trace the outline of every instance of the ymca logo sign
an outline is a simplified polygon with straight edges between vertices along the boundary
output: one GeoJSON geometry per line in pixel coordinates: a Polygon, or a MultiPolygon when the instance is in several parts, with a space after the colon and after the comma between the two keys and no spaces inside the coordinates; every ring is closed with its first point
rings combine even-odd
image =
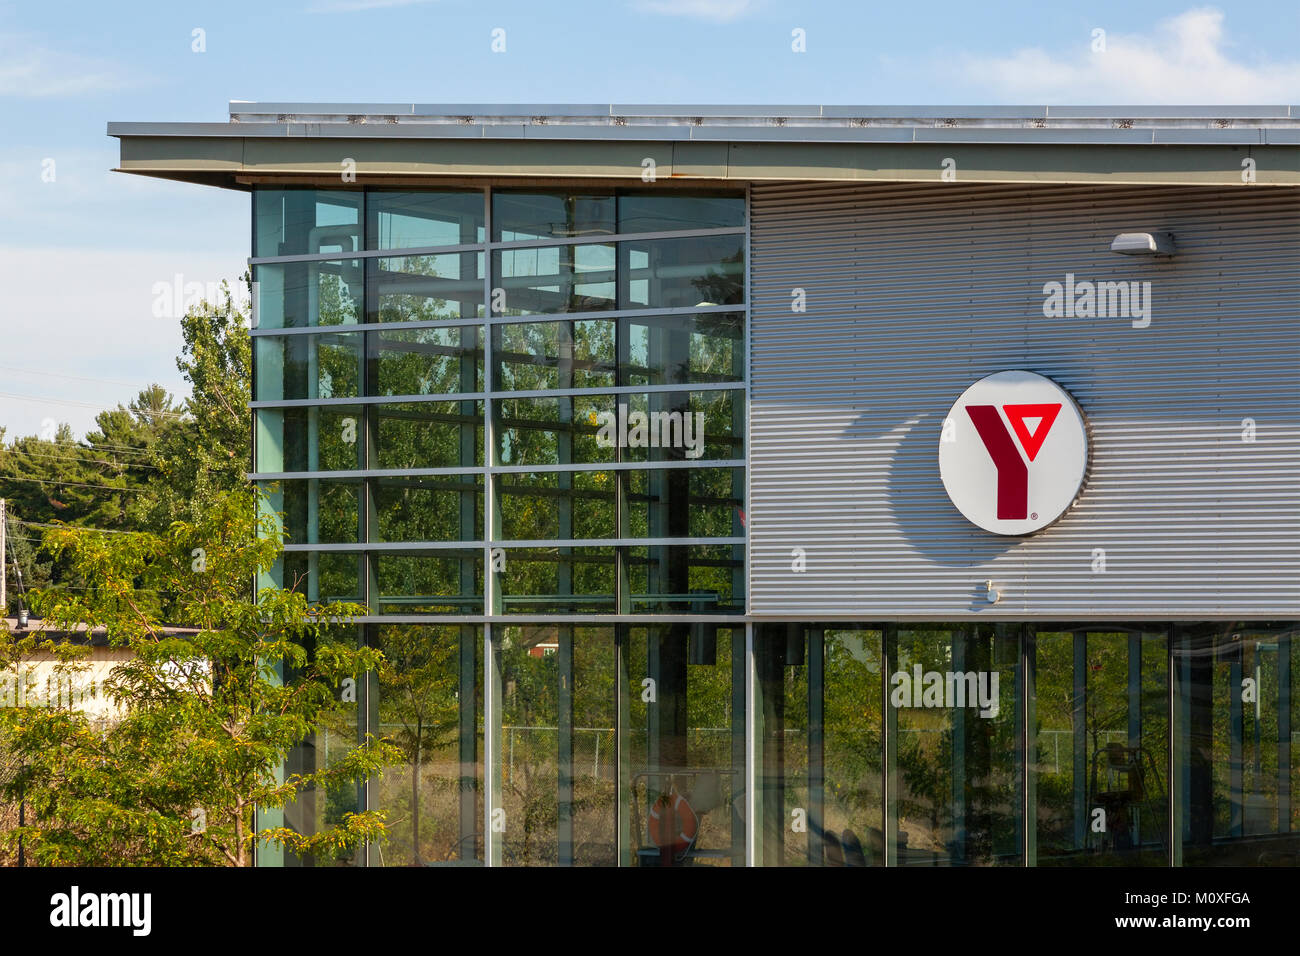
{"type": "Polygon", "coordinates": [[[960,396],[945,419],[939,447],[940,474],[950,500],[967,519],[984,530],[1003,535],[1029,535],[1051,525],[1073,505],[1085,482],[1089,458],[1089,446],[1086,423],[1080,409],[1068,393],[1051,380],[1031,372],[1015,370],[996,373],[973,384],[960,396]]]}

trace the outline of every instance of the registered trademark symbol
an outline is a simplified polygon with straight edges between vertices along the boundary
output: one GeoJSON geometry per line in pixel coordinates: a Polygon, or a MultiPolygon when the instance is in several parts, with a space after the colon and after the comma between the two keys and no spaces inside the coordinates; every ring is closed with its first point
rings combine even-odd
{"type": "Polygon", "coordinates": [[[1038,516],[1036,512],[1032,513],[1031,514],[1031,520],[1035,520],[1039,517],[1038,516]]]}

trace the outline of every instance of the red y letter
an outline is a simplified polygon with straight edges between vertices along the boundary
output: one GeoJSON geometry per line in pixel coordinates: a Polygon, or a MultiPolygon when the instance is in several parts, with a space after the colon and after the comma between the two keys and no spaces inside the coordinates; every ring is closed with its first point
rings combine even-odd
{"type": "Polygon", "coordinates": [[[1027,516],[1027,501],[1028,495],[1027,468],[994,405],[969,405],[966,409],[997,470],[998,477],[997,500],[997,519],[1002,520],[1024,520],[1027,516]]]}

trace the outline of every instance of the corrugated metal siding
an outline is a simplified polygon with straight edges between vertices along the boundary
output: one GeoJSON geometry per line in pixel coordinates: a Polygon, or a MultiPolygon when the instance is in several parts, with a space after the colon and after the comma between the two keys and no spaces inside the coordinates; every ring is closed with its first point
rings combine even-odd
{"type": "Polygon", "coordinates": [[[754,615],[892,617],[1297,616],[1300,604],[1300,197],[1294,190],[1023,186],[803,184],[752,187],[750,605],[754,615]],[[1072,393],[1089,419],[1094,449],[1088,485],[1076,506],[1060,522],[1030,538],[1000,538],[972,526],[950,504],[938,476],[937,445],[944,415],[965,387],[986,374],[1019,367],[1051,377],[1072,393]],[[1044,319],[1042,286],[1071,272],[1079,279],[1152,281],[1151,327],[1134,330],[1128,318],[1044,319]],[[1172,231],[1179,254],[1167,261],[1111,254],[1108,244],[1119,231],[1172,231]],[[992,608],[979,597],[987,578],[1003,591],[992,608]],[[806,549],[807,572],[792,572],[792,548],[806,549]],[[806,289],[807,312],[791,312],[794,288],[806,289]],[[1241,441],[1245,418],[1256,421],[1256,441],[1241,441]],[[1094,572],[1095,548],[1105,550],[1105,573],[1094,572]]]}

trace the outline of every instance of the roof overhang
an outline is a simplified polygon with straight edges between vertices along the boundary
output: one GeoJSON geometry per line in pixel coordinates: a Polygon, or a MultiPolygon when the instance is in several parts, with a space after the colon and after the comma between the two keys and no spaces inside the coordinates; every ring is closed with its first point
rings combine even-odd
{"type": "Polygon", "coordinates": [[[235,103],[227,123],[109,123],[108,133],[121,141],[120,171],[231,188],[263,183],[339,185],[344,171],[355,174],[355,184],[586,182],[643,183],[652,167],[655,182],[740,185],[762,181],[940,181],[945,167],[955,165],[955,180],[967,183],[1016,183],[1244,185],[1249,165],[1256,185],[1300,185],[1300,107],[834,107],[340,104],[235,103]]]}

